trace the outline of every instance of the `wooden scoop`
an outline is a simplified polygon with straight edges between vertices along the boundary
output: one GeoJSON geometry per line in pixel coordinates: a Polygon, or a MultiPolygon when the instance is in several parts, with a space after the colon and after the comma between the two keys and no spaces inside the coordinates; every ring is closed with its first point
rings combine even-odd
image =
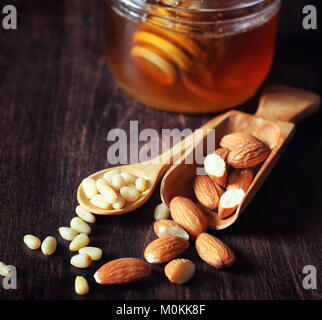
{"type": "MultiPolygon", "coordinates": [[[[318,111],[320,102],[320,98],[317,94],[310,92],[285,86],[273,86],[266,89],[263,96],[261,97],[258,109],[255,115],[248,114],[240,111],[232,110],[211,120],[201,128],[216,129],[216,148],[218,147],[220,139],[225,135],[235,132],[242,131],[250,133],[270,146],[272,151],[266,160],[257,167],[257,172],[242,202],[237,209],[234,214],[224,219],[219,219],[218,214],[206,208],[203,208],[208,220],[208,227],[211,229],[223,229],[234,223],[239,216],[246,208],[268,176],[274,166],[281,156],[294,133],[295,129],[295,123],[318,111]]],[[[167,172],[163,178],[161,184],[161,197],[164,203],[169,206],[171,199],[176,196],[183,196],[194,199],[193,182],[196,175],[197,164],[184,164],[185,156],[182,156],[180,163],[172,166],[167,172]]]]}

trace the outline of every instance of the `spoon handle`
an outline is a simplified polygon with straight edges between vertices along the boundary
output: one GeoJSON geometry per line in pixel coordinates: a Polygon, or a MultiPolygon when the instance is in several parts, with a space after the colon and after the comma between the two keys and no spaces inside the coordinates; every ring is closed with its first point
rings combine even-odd
{"type": "Polygon", "coordinates": [[[308,91],[287,86],[280,85],[276,85],[266,88],[260,100],[258,109],[255,115],[270,120],[278,120],[296,123],[313,114],[319,110],[320,101],[320,97],[318,94],[308,91]]]}

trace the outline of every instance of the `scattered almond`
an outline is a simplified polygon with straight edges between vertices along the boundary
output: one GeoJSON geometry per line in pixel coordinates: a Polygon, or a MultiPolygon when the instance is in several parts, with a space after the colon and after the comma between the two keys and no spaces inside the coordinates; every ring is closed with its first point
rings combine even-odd
{"type": "Polygon", "coordinates": [[[151,272],[151,268],[150,265],[141,259],[135,258],[121,258],[108,262],[98,269],[94,275],[96,282],[100,284],[120,284],[138,281],[149,276],[151,272]]]}
{"type": "Polygon", "coordinates": [[[195,245],[199,255],[204,261],[218,269],[225,268],[231,266],[235,261],[235,256],[231,249],[219,239],[211,235],[206,233],[202,233],[197,237],[195,245]]]}
{"type": "Polygon", "coordinates": [[[176,257],[183,252],[189,247],[189,242],[181,237],[173,236],[166,236],[157,239],[151,242],[146,248],[144,252],[144,256],[146,260],[150,263],[154,263],[159,264],[166,262],[176,257]]]}
{"type": "Polygon", "coordinates": [[[204,175],[199,175],[201,176],[196,176],[193,186],[194,192],[196,197],[201,204],[210,209],[214,209],[218,208],[220,198],[224,192],[224,190],[209,177],[204,175]]]}
{"type": "Polygon", "coordinates": [[[173,198],[170,202],[170,210],[172,218],[176,222],[186,230],[190,237],[190,238],[195,239],[198,235],[206,230],[207,226],[207,220],[204,214],[201,209],[196,203],[189,199],[181,196],[178,196],[173,198]]]}
{"type": "Polygon", "coordinates": [[[233,132],[235,133],[228,134],[222,137],[221,141],[220,142],[220,146],[227,149],[232,150],[238,147],[240,147],[250,143],[257,143],[260,141],[252,135],[252,134],[244,132],[233,132]]]}
{"type": "Polygon", "coordinates": [[[243,189],[245,193],[246,193],[253,180],[253,171],[249,168],[245,168],[247,169],[236,169],[232,171],[228,178],[227,189],[227,190],[236,189],[243,189]]]}
{"type": "Polygon", "coordinates": [[[261,142],[251,143],[237,147],[230,152],[228,158],[228,164],[235,168],[247,168],[255,166],[263,161],[267,158],[271,151],[269,147],[265,144],[261,142]]]}
{"type": "Polygon", "coordinates": [[[214,153],[212,154],[207,155],[204,161],[204,167],[205,171],[211,179],[212,179],[218,184],[223,187],[227,186],[226,185],[227,179],[227,168],[225,160],[220,156],[214,153]]]}
{"type": "Polygon", "coordinates": [[[166,265],[164,270],[167,277],[171,282],[178,284],[182,284],[190,280],[193,276],[196,268],[194,263],[191,261],[187,259],[175,259],[170,262],[166,265]]]}
{"type": "Polygon", "coordinates": [[[245,191],[242,189],[232,189],[225,192],[220,199],[219,205],[218,216],[221,220],[229,216],[234,213],[243,200],[245,196],[245,191]]]}
{"type": "Polygon", "coordinates": [[[181,237],[186,240],[189,240],[189,236],[188,234],[182,227],[172,220],[164,219],[159,219],[161,220],[157,220],[154,224],[154,230],[157,236],[159,237],[170,236],[168,235],[181,237]]]}

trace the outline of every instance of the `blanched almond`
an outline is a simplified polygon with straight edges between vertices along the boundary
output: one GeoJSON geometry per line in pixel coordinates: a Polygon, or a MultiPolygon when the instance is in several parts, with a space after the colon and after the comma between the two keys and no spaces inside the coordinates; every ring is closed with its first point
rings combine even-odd
{"type": "Polygon", "coordinates": [[[170,211],[166,204],[162,202],[163,203],[161,203],[155,207],[154,214],[154,216],[155,220],[166,219],[169,217],[170,213],[170,211]]]}
{"type": "Polygon", "coordinates": [[[234,213],[243,200],[245,196],[245,191],[242,189],[232,189],[225,192],[220,199],[219,205],[218,216],[221,220],[229,216],[234,213]]]}
{"type": "Polygon", "coordinates": [[[204,161],[204,167],[205,171],[211,179],[212,179],[218,184],[223,187],[227,186],[226,185],[227,179],[227,168],[226,163],[221,156],[218,155],[213,153],[214,154],[211,154],[207,155],[204,161]]]}
{"type": "Polygon", "coordinates": [[[194,263],[191,261],[187,259],[175,259],[168,263],[165,267],[165,274],[170,281],[177,284],[182,284],[190,280],[193,276],[196,268],[194,263]]]}
{"type": "Polygon", "coordinates": [[[181,237],[186,240],[189,240],[189,236],[187,232],[178,224],[172,220],[164,219],[159,219],[161,220],[157,220],[154,224],[154,230],[156,234],[158,237],[171,236],[176,236],[181,237]]]}

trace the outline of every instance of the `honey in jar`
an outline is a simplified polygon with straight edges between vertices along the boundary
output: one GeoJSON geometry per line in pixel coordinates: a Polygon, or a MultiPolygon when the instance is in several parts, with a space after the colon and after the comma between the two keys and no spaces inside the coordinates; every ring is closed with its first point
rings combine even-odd
{"type": "Polygon", "coordinates": [[[270,69],[273,59],[279,12],[280,0],[259,0],[229,1],[219,0],[215,1],[175,0],[148,1],[138,0],[107,0],[105,43],[107,59],[109,67],[120,86],[132,97],[145,105],[173,112],[198,113],[218,112],[241,104],[251,97],[264,81],[270,69]]]}

